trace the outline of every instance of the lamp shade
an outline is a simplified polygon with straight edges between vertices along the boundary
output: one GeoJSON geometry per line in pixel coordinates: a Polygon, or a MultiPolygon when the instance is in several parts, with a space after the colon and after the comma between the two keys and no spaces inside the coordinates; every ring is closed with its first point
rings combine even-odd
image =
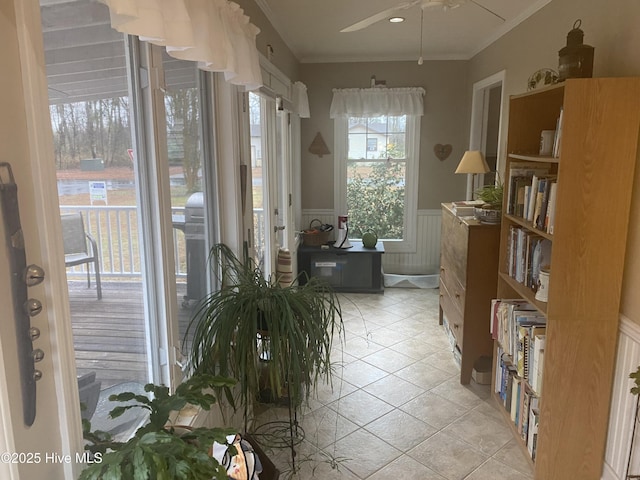
{"type": "Polygon", "coordinates": [[[481,152],[476,150],[477,151],[466,151],[463,156],[455,172],[457,174],[469,174],[486,173],[490,171],[489,167],[481,152]]]}

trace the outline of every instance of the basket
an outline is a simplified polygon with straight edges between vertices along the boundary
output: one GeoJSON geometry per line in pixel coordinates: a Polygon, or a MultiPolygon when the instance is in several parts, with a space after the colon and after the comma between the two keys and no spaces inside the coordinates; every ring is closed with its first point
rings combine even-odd
{"type": "Polygon", "coordinates": [[[333,229],[333,226],[326,224],[322,224],[319,219],[314,219],[310,222],[309,229],[302,231],[302,243],[306,246],[320,246],[328,243],[330,233],[333,229]],[[317,224],[313,225],[315,221],[317,224]]]}

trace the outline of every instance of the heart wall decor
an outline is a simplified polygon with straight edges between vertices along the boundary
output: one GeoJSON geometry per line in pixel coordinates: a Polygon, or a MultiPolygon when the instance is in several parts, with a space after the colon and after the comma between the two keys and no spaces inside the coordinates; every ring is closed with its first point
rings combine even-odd
{"type": "Polygon", "coordinates": [[[440,144],[436,144],[434,147],[434,152],[437,158],[441,161],[443,161],[447,159],[450,155],[452,151],[452,145],[450,144],[446,144],[444,145],[440,144]]]}

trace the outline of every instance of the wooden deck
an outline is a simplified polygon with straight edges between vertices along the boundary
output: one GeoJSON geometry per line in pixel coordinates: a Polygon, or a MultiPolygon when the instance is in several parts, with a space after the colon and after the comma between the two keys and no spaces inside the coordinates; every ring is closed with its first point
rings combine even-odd
{"type": "MultiPolygon", "coordinates": [[[[104,279],[102,283],[103,299],[98,301],[94,284],[88,289],[85,282],[77,281],[69,282],[69,294],[76,361],[78,375],[96,371],[96,379],[102,382],[102,388],[125,382],[147,383],[147,347],[145,337],[145,327],[142,284],[133,282],[117,282],[104,279]]],[[[179,285],[179,321],[181,335],[189,321],[190,310],[181,307],[184,285],[179,285]]]]}

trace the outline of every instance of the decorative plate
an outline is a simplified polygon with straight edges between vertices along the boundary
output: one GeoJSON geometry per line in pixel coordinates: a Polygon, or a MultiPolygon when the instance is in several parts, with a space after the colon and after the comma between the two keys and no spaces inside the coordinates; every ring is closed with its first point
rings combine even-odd
{"type": "Polygon", "coordinates": [[[540,87],[554,84],[558,82],[559,77],[557,72],[551,69],[547,68],[543,68],[535,72],[529,77],[528,82],[528,90],[532,90],[540,87]]]}

